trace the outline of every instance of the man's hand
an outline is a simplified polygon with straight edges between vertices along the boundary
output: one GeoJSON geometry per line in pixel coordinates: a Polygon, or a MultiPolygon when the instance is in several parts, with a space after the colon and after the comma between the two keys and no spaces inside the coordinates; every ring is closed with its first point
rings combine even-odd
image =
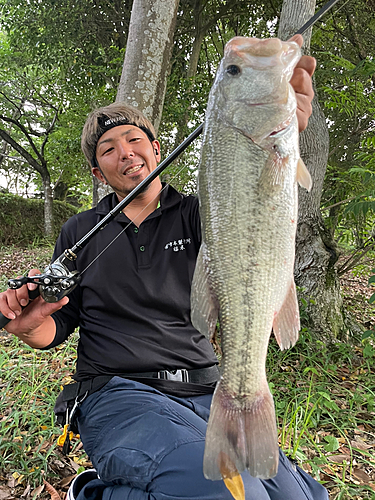
{"type": "MultiPolygon", "coordinates": [[[[4,292],[0,293],[0,312],[6,317],[11,320],[6,326],[6,330],[10,333],[12,333],[33,347],[45,347],[51,343],[55,334],[55,325],[53,320],[50,316],[69,302],[69,298],[65,297],[56,303],[47,303],[39,296],[30,303],[28,292],[35,289],[37,285],[29,283],[16,290],[9,289],[4,292]]],[[[29,272],[29,276],[33,276],[37,274],[41,274],[38,269],[33,269],[29,272]]]]}
{"type": "MultiPolygon", "coordinates": [[[[315,70],[316,65],[316,61],[313,57],[303,55],[296,66],[292,77],[290,83],[295,91],[297,102],[297,116],[299,128],[299,132],[305,130],[308,124],[308,120],[312,112],[312,108],[311,104],[314,94],[311,78],[315,70]]],[[[301,48],[303,43],[303,39],[302,35],[295,35],[288,41],[295,41],[301,48]]]]}

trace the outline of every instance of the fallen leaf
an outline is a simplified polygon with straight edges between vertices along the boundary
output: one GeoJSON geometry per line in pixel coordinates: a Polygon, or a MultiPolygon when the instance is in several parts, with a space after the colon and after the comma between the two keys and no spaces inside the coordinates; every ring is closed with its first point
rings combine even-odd
{"type": "Polygon", "coordinates": [[[28,483],[24,491],[21,496],[21,498],[23,498],[27,497],[28,493],[29,494],[31,487],[29,483],[28,483]]]}
{"type": "Polygon", "coordinates": [[[10,488],[4,486],[0,486],[0,500],[7,500],[11,498],[12,496],[10,488]]]}
{"type": "Polygon", "coordinates": [[[327,457],[329,461],[337,463],[342,463],[345,461],[348,463],[350,463],[350,455],[346,454],[339,454],[337,455],[332,455],[327,457]]]}
{"type": "Polygon", "coordinates": [[[311,473],[312,469],[311,465],[307,463],[303,463],[302,465],[303,471],[304,469],[307,473],[311,473]]]}
{"type": "Polygon", "coordinates": [[[76,476],[76,474],[72,474],[74,475],[70,475],[64,478],[59,482],[59,486],[62,488],[63,488],[69,485],[76,476]]]}
{"type": "Polygon", "coordinates": [[[44,479],[44,483],[46,491],[51,495],[50,500],[61,500],[61,498],[60,496],[53,486],[46,481],[44,479]]]}
{"type": "Polygon", "coordinates": [[[9,476],[7,482],[7,486],[10,488],[14,488],[15,486],[15,478],[13,476],[9,476]]]}
{"type": "Polygon", "coordinates": [[[375,444],[369,444],[362,442],[364,441],[360,441],[354,440],[356,441],[351,441],[351,445],[354,449],[355,448],[365,451],[375,446],[373,445],[375,444]]]}
{"type": "Polygon", "coordinates": [[[44,484],[39,486],[32,491],[30,496],[31,496],[32,499],[36,498],[41,494],[44,489],[44,484]]]}
{"type": "Polygon", "coordinates": [[[355,468],[357,469],[353,469],[352,473],[353,477],[362,483],[367,484],[370,482],[371,478],[361,469],[355,468]]]}
{"type": "Polygon", "coordinates": [[[71,459],[69,457],[70,464],[72,468],[76,471],[79,469],[80,465],[71,459]]]}
{"type": "Polygon", "coordinates": [[[337,450],[339,454],[348,455],[350,455],[351,454],[350,449],[345,446],[342,446],[337,450]]]}
{"type": "Polygon", "coordinates": [[[54,465],[55,465],[60,468],[64,468],[65,466],[65,464],[59,460],[57,459],[53,461],[54,465]]]}

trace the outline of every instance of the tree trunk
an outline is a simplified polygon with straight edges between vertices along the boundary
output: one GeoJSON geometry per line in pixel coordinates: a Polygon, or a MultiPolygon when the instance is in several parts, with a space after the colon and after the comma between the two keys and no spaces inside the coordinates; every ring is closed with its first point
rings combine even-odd
{"type": "Polygon", "coordinates": [[[44,193],[44,232],[47,237],[53,237],[53,193],[51,185],[51,178],[47,170],[42,176],[43,185],[44,193]]]}
{"type": "Polygon", "coordinates": [[[116,100],[126,102],[140,109],[151,120],[157,132],[160,123],[166,89],[167,80],[170,70],[170,64],[177,11],[179,0],[134,0],[132,10],[124,64],[116,100]]]}
{"type": "Polygon", "coordinates": [[[108,194],[113,192],[113,190],[110,186],[105,184],[100,181],[94,176],[92,176],[92,207],[96,207],[100,200],[104,198],[108,194]]]}
{"type": "Polygon", "coordinates": [[[92,207],[96,207],[98,203],[100,200],[98,190],[100,182],[95,176],[92,176],[92,207]]]}
{"type": "MultiPolygon", "coordinates": [[[[310,193],[303,189],[299,188],[299,209],[296,245],[295,278],[297,286],[301,288],[298,295],[306,301],[305,311],[308,319],[308,327],[316,338],[325,341],[333,341],[342,336],[344,325],[342,301],[339,282],[335,265],[339,255],[337,246],[329,230],[325,227],[320,210],[320,203],[329,150],[329,135],[325,118],[320,108],[317,97],[313,101],[313,111],[308,127],[300,136],[300,147],[301,155],[311,175],[313,182],[313,187],[310,193]]],[[[285,40],[289,38],[314,14],[316,0],[284,0],[283,5],[278,36],[285,40]]],[[[304,37],[304,52],[309,53],[311,33],[311,29],[304,37]]]]}

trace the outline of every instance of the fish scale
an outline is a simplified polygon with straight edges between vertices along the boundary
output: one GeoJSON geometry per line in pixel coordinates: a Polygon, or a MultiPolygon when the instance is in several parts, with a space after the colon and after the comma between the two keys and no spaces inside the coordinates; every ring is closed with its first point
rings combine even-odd
{"type": "Polygon", "coordinates": [[[273,400],[268,387],[265,366],[268,344],[272,326],[281,349],[293,345],[298,338],[299,316],[293,274],[295,236],[297,216],[297,182],[311,188],[311,179],[299,156],[295,95],[289,84],[290,76],[300,56],[299,47],[293,42],[282,42],[278,39],[260,40],[237,37],[227,44],[208,102],[198,177],[198,192],[202,225],[202,242],[193,279],[191,299],[193,325],[210,339],[219,318],[222,343],[222,375],[214,394],[207,431],[204,461],[204,475],[210,479],[233,478],[247,468],[254,477],[269,478],[276,474],[278,465],[277,431],[273,400]]]}

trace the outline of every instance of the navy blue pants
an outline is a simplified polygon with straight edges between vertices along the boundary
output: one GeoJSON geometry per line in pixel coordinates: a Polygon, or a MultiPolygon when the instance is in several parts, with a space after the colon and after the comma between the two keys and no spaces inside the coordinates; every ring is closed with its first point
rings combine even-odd
{"type": "MultiPolygon", "coordinates": [[[[234,500],[222,481],[213,481],[203,478],[203,467],[204,441],[212,394],[183,399],[167,396],[146,385],[115,376],[105,387],[90,396],[83,402],[78,415],[78,427],[84,447],[101,479],[90,481],[77,496],[78,500],[234,500]]],[[[246,472],[242,474],[247,500],[329,500],[326,489],[299,468],[294,466],[280,450],[280,460],[278,474],[271,480],[256,480],[246,472]]]]}

